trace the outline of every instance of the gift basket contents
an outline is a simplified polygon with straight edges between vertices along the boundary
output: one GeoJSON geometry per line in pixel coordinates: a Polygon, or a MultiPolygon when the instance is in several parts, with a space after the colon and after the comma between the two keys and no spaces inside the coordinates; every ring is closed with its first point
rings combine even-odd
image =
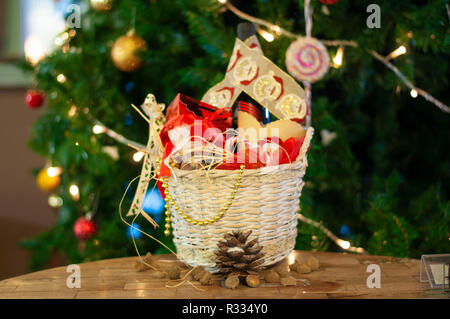
{"type": "MultiPolygon", "coordinates": [[[[264,56],[253,25],[249,23],[241,23],[238,27],[238,36],[223,81],[210,88],[200,100],[179,93],[166,109],[164,104],[157,103],[154,96],[149,94],[141,107],[149,126],[149,137],[146,149],[141,150],[145,155],[137,190],[127,217],[134,217],[142,213],[147,220],[152,219],[140,208],[152,178],[166,202],[165,235],[173,235],[177,258],[194,269],[190,275],[204,279],[205,284],[215,273],[248,281],[248,286],[258,286],[258,270],[267,269],[285,259],[292,251],[295,245],[297,233],[297,216],[307,161],[307,155],[314,129],[303,125],[308,109],[304,91],[298,83],[264,56]]],[[[236,283],[236,279],[229,279],[226,284],[231,287],[236,283]]],[[[284,282],[290,281],[273,270],[284,282]]],[[[298,265],[299,270],[307,267],[298,265]]]]}

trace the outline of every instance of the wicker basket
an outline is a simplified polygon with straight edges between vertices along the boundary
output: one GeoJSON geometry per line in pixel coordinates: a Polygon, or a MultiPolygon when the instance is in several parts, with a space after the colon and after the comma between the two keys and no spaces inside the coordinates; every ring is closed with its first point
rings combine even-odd
{"type": "MultiPolygon", "coordinates": [[[[287,256],[294,249],[297,233],[297,215],[299,208],[299,199],[303,185],[303,178],[307,165],[306,153],[314,130],[309,128],[299,154],[295,162],[278,166],[249,170],[245,170],[241,180],[241,184],[232,205],[223,217],[218,221],[212,224],[201,226],[189,224],[170,207],[174,240],[177,250],[178,258],[192,266],[203,266],[211,271],[215,271],[214,267],[216,263],[215,254],[218,242],[223,239],[225,234],[234,230],[252,230],[251,238],[257,237],[265,255],[263,266],[274,264],[287,256]]],[[[229,170],[212,170],[207,173],[203,170],[186,171],[175,168],[168,182],[170,192],[180,208],[196,219],[207,219],[213,217],[225,204],[235,181],[237,171],[229,170]]]]}

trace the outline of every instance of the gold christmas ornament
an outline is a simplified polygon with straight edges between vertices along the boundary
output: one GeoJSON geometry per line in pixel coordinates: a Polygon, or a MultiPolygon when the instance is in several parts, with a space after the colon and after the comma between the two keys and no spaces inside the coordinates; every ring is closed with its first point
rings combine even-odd
{"type": "Polygon", "coordinates": [[[125,35],[118,38],[115,42],[112,48],[111,52],[111,56],[112,60],[117,68],[122,71],[127,72],[131,72],[136,70],[140,68],[145,63],[139,55],[142,52],[146,50],[146,42],[140,37],[136,35],[134,29],[132,29],[125,35]]]}
{"type": "Polygon", "coordinates": [[[90,0],[91,5],[94,10],[99,11],[108,11],[110,10],[112,6],[113,0],[90,0]]]}
{"type": "Polygon", "coordinates": [[[60,182],[60,176],[57,174],[49,174],[49,172],[48,168],[42,168],[44,169],[40,170],[37,176],[36,181],[39,188],[44,191],[51,191],[55,189],[59,186],[60,182]]]}

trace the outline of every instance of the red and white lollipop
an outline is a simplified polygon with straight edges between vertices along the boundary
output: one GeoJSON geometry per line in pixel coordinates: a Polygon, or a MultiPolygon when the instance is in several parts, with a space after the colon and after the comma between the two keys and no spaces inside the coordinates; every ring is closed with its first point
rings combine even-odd
{"type": "Polygon", "coordinates": [[[330,63],[330,59],[326,47],[318,40],[314,38],[310,38],[302,37],[291,43],[291,44],[286,52],[286,65],[288,72],[298,80],[303,81],[315,82],[321,79],[328,71],[330,63]]]}

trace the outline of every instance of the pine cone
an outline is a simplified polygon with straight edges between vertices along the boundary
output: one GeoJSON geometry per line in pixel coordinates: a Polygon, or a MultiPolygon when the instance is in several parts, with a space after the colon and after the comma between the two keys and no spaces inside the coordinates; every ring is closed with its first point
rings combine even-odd
{"type": "Polygon", "coordinates": [[[216,266],[222,274],[236,273],[240,275],[252,274],[256,274],[259,267],[263,262],[263,257],[264,255],[261,251],[263,247],[259,246],[257,238],[247,241],[248,238],[252,232],[251,230],[245,232],[239,231],[233,231],[224,236],[225,241],[221,241],[218,245],[219,249],[216,255],[217,261],[216,266]]]}

